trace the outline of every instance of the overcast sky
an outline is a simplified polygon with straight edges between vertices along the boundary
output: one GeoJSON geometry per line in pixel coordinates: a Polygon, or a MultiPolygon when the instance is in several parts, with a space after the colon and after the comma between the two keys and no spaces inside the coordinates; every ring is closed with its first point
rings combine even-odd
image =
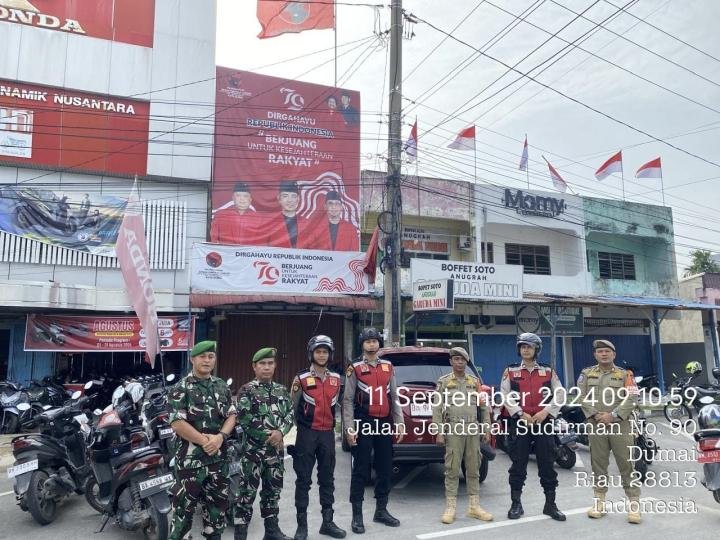
{"type": "MultiPolygon", "coordinates": [[[[474,176],[473,154],[444,148],[467,125],[477,124],[477,181],[519,187],[527,185],[526,175],[517,168],[526,132],[530,147],[530,182],[533,189],[553,190],[542,155],[546,156],[577,194],[621,198],[621,182],[618,174],[598,183],[593,173],[603,161],[622,148],[623,153],[626,199],[653,204],[662,203],[659,179],[634,180],[635,169],[649,160],[662,156],[666,203],[673,208],[679,271],[689,263],[688,252],[696,247],[720,252],[720,153],[718,143],[720,124],[720,39],[717,29],[720,5],[716,0],[632,0],[625,14],[619,10],[629,0],[454,0],[404,0],[403,9],[440,29],[421,22],[405,28],[416,35],[403,43],[404,140],[417,116],[419,128],[419,171],[421,175],[472,181],[474,176]],[[508,65],[530,75],[551,89],[508,69],[508,65]],[[469,46],[484,50],[480,56],[469,46]]],[[[362,92],[362,167],[384,170],[387,151],[387,60],[390,43],[374,34],[389,29],[390,11],[387,7],[377,9],[359,4],[390,4],[390,0],[342,0],[337,9],[338,86],[362,92]]],[[[218,65],[333,86],[335,77],[332,30],[312,31],[260,40],[254,0],[218,0],[218,65]]],[[[415,164],[404,171],[415,174],[415,164]]]]}

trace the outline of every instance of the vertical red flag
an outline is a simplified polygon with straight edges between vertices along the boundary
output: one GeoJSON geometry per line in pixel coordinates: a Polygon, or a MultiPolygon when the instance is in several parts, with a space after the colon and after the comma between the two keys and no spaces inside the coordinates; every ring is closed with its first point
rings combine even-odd
{"type": "Polygon", "coordinates": [[[412,127],[410,135],[406,143],[405,148],[406,155],[409,162],[414,162],[417,157],[417,119],[412,127]]]}
{"type": "Polygon", "coordinates": [[[375,282],[377,262],[378,243],[379,235],[379,227],[376,226],[367,249],[364,260],[365,264],[363,270],[368,275],[370,284],[371,285],[375,282]]]}
{"type": "Polygon", "coordinates": [[[145,333],[146,361],[154,368],[155,356],[159,352],[158,333],[158,325],[156,303],[150,272],[142,213],[135,179],[118,235],[116,247],[116,255],[120,266],[127,292],[137,316],[145,333]]]}
{"type": "Polygon", "coordinates": [[[268,0],[257,0],[257,17],[263,29],[258,36],[260,39],[274,37],[286,33],[298,33],[306,30],[335,28],[335,20],[334,1],[314,2],[307,0],[288,1],[268,0]]]}

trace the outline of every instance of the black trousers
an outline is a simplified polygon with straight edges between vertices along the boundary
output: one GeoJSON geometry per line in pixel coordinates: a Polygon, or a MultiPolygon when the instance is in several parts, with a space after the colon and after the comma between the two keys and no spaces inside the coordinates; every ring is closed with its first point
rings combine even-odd
{"type": "Polygon", "coordinates": [[[334,430],[318,431],[302,426],[298,426],[293,463],[293,467],[296,474],[295,505],[298,511],[306,511],[309,503],[309,491],[312,484],[312,472],[317,460],[317,480],[319,488],[319,496],[322,509],[331,509],[334,502],[334,472],[336,460],[334,430]]]}
{"type": "Polygon", "coordinates": [[[350,489],[350,503],[363,503],[365,487],[369,480],[371,463],[371,457],[374,453],[372,463],[376,472],[376,479],[374,497],[381,502],[387,502],[391,485],[392,461],[393,456],[392,435],[382,433],[390,433],[393,425],[390,417],[380,419],[376,418],[356,420],[356,427],[359,428],[356,446],[351,448],[352,460],[352,471],[350,489]]]}
{"type": "MultiPolygon", "coordinates": [[[[527,425],[527,434],[518,434],[518,420],[510,418],[508,422],[508,431],[507,446],[512,462],[509,472],[509,483],[512,490],[522,491],[527,475],[527,468],[531,446],[534,446],[540,483],[545,492],[554,491],[558,485],[557,474],[553,466],[555,459],[555,440],[554,435],[536,434],[531,434],[532,425],[527,425]]],[[[546,420],[541,426],[549,433],[549,428],[544,427],[550,420],[546,420]]]]}

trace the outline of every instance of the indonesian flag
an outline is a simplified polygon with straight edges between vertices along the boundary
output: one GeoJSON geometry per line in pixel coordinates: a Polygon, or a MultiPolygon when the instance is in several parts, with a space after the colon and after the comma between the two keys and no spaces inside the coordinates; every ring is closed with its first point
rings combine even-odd
{"type": "Polygon", "coordinates": [[[560,191],[566,192],[567,188],[567,184],[554,167],[543,156],[548,166],[551,179],[555,188],[560,191]]]}
{"type": "Polygon", "coordinates": [[[519,170],[524,171],[528,171],[528,148],[527,135],[525,138],[523,149],[519,166],[519,170]]]}
{"type": "Polygon", "coordinates": [[[145,233],[140,203],[135,179],[118,235],[116,247],[116,254],[128,295],[139,319],[145,335],[146,360],[154,369],[155,357],[159,350],[158,329],[158,324],[155,295],[149,268],[145,233]]]}
{"type": "Polygon", "coordinates": [[[378,242],[379,236],[379,227],[376,225],[364,258],[364,265],[363,270],[368,276],[371,286],[375,281],[377,265],[378,242]]]}
{"type": "Polygon", "coordinates": [[[465,151],[475,151],[475,125],[469,127],[462,130],[458,135],[454,141],[448,145],[448,148],[465,151]]]}
{"type": "Polygon", "coordinates": [[[662,178],[661,162],[661,158],[659,157],[641,166],[637,171],[635,175],[636,178],[662,178]]]}
{"type": "Polygon", "coordinates": [[[406,143],[405,148],[406,154],[408,161],[413,162],[417,159],[417,122],[416,120],[411,130],[410,135],[406,143]]]}
{"type": "Polygon", "coordinates": [[[610,175],[618,172],[622,173],[622,151],[620,151],[611,157],[604,163],[600,167],[596,172],[595,176],[598,180],[602,180],[610,175]]]}
{"type": "Polygon", "coordinates": [[[335,21],[334,0],[326,0],[322,3],[309,0],[283,1],[273,0],[257,0],[257,17],[263,29],[258,36],[260,39],[274,37],[286,33],[297,33],[307,30],[335,28],[335,21]]]}

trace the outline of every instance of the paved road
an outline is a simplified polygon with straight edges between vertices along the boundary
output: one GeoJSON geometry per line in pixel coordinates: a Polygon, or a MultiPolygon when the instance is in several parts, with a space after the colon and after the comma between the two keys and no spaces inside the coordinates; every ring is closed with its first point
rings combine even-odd
{"type": "MultiPolygon", "coordinates": [[[[694,462],[656,462],[650,469],[657,474],[664,472],[668,476],[672,487],[648,486],[643,490],[643,500],[656,505],[674,503],[693,513],[665,513],[645,514],[642,525],[628,525],[623,514],[610,515],[601,520],[589,520],[584,513],[591,502],[591,489],[577,486],[578,475],[589,469],[589,453],[581,448],[578,463],[573,471],[560,470],[559,506],[569,516],[566,523],[556,523],[542,515],[542,494],[537,480],[535,463],[529,465],[529,480],[524,498],[525,518],[515,521],[507,520],[506,514],[509,504],[509,489],[507,483],[508,457],[501,452],[491,464],[488,478],[481,487],[482,505],[496,516],[493,523],[484,523],[464,517],[467,500],[463,495],[459,501],[463,512],[453,525],[444,525],[438,520],[443,509],[442,467],[436,465],[412,469],[399,476],[391,496],[390,509],[402,522],[402,528],[392,529],[371,522],[373,502],[371,487],[367,490],[366,521],[367,531],[363,538],[369,540],[385,538],[421,540],[439,538],[463,540],[474,539],[487,530],[497,539],[531,538],[538,540],[562,537],[593,539],[625,538],[630,534],[659,539],[672,538],[716,539],[720,530],[720,506],[700,483],[702,469],[694,462]],[[683,485],[692,483],[694,477],[697,481],[697,486],[683,485]]],[[[100,523],[100,517],[87,506],[82,498],[76,497],[61,508],[58,520],[50,526],[40,527],[16,506],[10,481],[2,477],[0,486],[0,538],[30,538],[34,540],[85,539],[111,540],[141,536],[124,532],[109,524],[102,536],[92,535],[100,523]]],[[[350,459],[348,455],[339,450],[336,474],[336,522],[349,530],[350,508],[348,503],[350,459]]],[[[294,475],[289,458],[281,506],[281,528],[292,536],[295,528],[293,500],[294,475]]],[[[671,436],[665,420],[655,419],[655,425],[660,433],[656,438],[661,448],[679,450],[693,448],[692,438],[684,435],[671,436]]],[[[310,510],[311,538],[321,539],[317,533],[321,520],[317,502],[312,502],[310,510]]],[[[249,538],[261,540],[263,532],[257,508],[256,517],[251,525],[249,538]]],[[[619,500],[623,494],[621,488],[612,488],[608,499],[619,500]]],[[[227,531],[223,538],[232,539],[231,531],[227,531]]],[[[197,526],[194,538],[201,538],[197,526]]],[[[349,532],[348,538],[356,537],[349,532]]]]}

